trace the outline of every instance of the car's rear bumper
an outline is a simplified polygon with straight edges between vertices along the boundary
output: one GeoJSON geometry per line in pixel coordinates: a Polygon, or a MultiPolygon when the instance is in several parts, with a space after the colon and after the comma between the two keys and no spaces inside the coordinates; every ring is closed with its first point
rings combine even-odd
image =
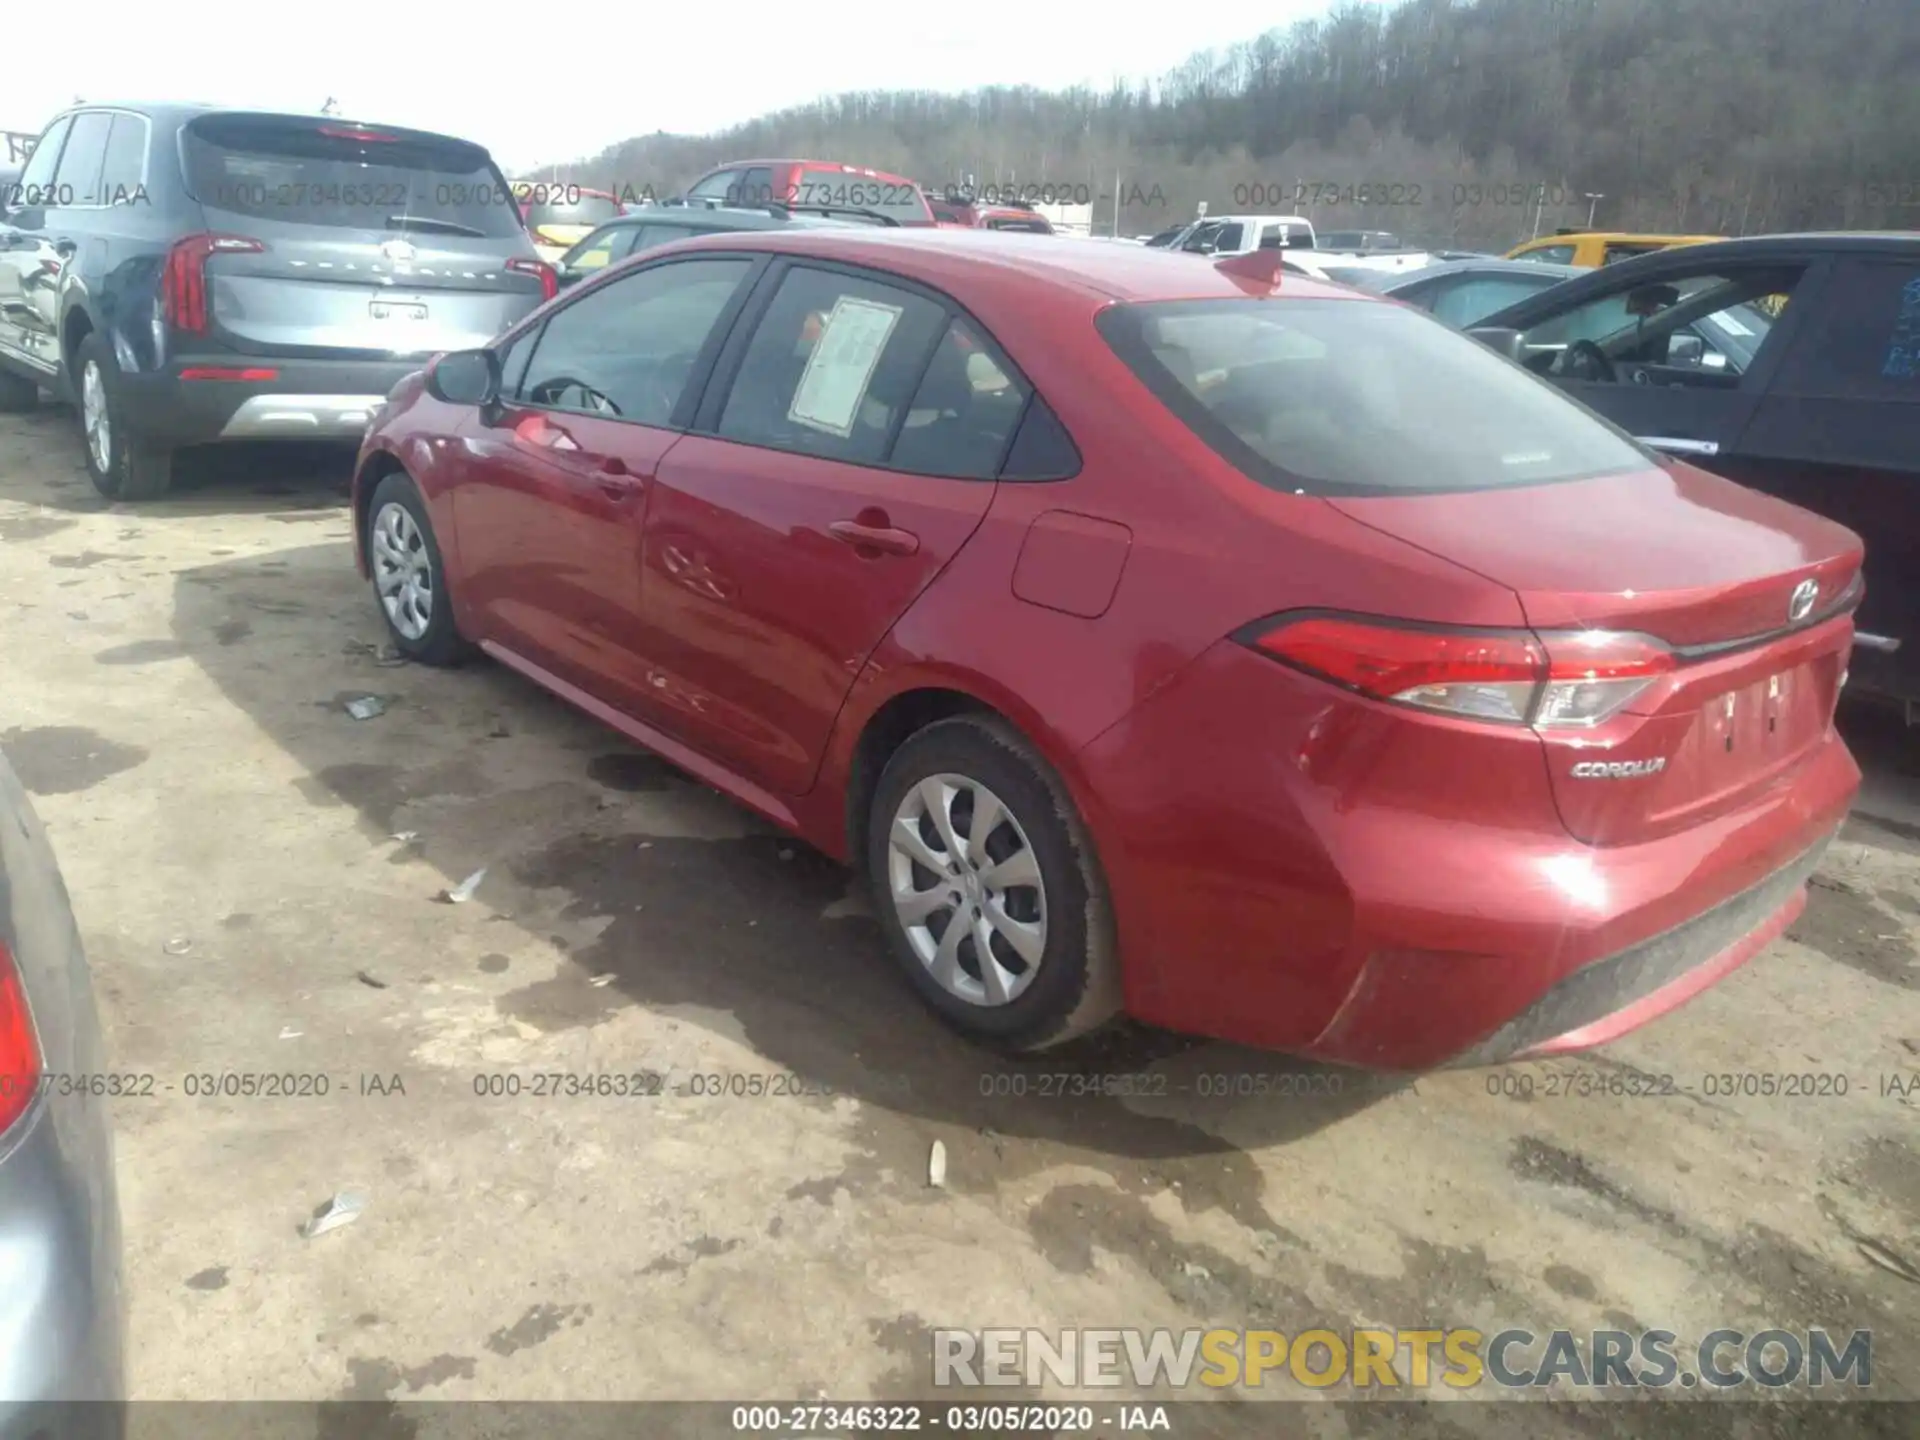
{"type": "Polygon", "coordinates": [[[119,1434],[122,1421],[116,1403],[124,1399],[124,1303],[120,1275],[120,1220],[103,1101],[95,1097],[43,1095],[19,1130],[0,1142],[0,1440],[43,1435],[49,1440],[90,1440],[119,1434]]]}
{"type": "Polygon", "coordinates": [[[157,445],[175,447],[245,439],[309,439],[357,443],[395,382],[424,364],[420,358],[375,361],[251,360],[230,357],[178,360],[162,372],[123,373],[120,380],[122,421],[138,438],[157,445]],[[195,370],[240,374],[250,370],[272,371],[272,379],[189,378],[195,370]]]}
{"type": "MultiPolygon", "coordinates": [[[[1159,1026],[1390,1071],[1488,1063],[1602,1044],[1674,1007],[1743,963],[1790,924],[1804,902],[1804,883],[1850,806],[1861,776],[1834,732],[1787,775],[1740,807],[1678,833],[1603,847],[1574,841],[1557,818],[1545,763],[1477,766],[1417,717],[1401,718],[1235,646],[1207,654],[1078,757],[1099,853],[1111,883],[1130,1012],[1159,1026]]],[[[1524,749],[1530,737],[1517,731],[1504,743],[1524,749]]]]}

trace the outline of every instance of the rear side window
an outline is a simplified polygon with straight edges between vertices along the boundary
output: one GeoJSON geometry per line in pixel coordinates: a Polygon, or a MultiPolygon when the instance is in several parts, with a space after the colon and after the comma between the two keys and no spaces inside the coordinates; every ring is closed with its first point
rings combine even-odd
{"type": "Polygon", "coordinates": [[[104,203],[127,203],[145,180],[148,123],[145,118],[127,113],[116,113],[113,117],[101,181],[104,203]]]}
{"type": "Polygon", "coordinates": [[[551,316],[541,334],[518,393],[529,404],[658,426],[669,425],[710,335],[752,263],[740,258],[666,263],[610,280],[551,316]]]}
{"type": "Polygon", "coordinates": [[[617,218],[624,212],[616,199],[566,186],[555,186],[545,195],[534,200],[528,207],[525,217],[529,228],[548,226],[596,226],[617,218]]]}
{"type": "Polygon", "coordinates": [[[904,180],[848,173],[837,169],[803,169],[797,173],[790,203],[801,206],[827,206],[869,210],[892,219],[899,224],[923,224],[932,222],[932,212],[917,186],[904,180]]]}
{"type": "Polygon", "coordinates": [[[787,273],[750,341],[722,411],[718,432],[722,438],[852,463],[881,464],[898,427],[903,422],[947,319],[945,309],[908,291],[846,274],[801,267],[787,273]]]}
{"type": "Polygon", "coordinates": [[[1274,488],[1312,494],[1374,494],[1476,490],[1565,480],[1644,469],[1653,463],[1640,449],[1552,388],[1478,343],[1407,307],[1359,301],[1244,299],[1114,306],[1102,312],[1097,325],[1113,349],[1180,420],[1251,479],[1274,488]]]}
{"type": "Polygon", "coordinates": [[[1912,262],[1875,263],[1862,261],[1846,265],[1833,279],[1822,304],[1807,316],[1805,333],[1792,348],[1773,387],[1774,394],[1833,399],[1870,398],[1920,402],[1920,266],[1912,262]]]}
{"type": "Polygon", "coordinates": [[[996,474],[1031,394],[972,324],[956,317],[942,337],[914,395],[888,461],[891,466],[922,474],[953,478],[990,479],[996,474]]]}
{"type": "Polygon", "coordinates": [[[197,201],[210,208],[261,220],[356,229],[389,230],[505,238],[524,231],[512,193],[483,148],[450,138],[398,135],[340,123],[244,115],[205,117],[190,124],[183,137],[186,186],[197,201]]]}

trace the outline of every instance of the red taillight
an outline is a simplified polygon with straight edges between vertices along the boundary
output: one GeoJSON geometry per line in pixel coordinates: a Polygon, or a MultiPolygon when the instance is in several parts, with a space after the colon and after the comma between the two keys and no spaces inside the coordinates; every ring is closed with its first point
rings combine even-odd
{"type": "Polygon", "coordinates": [[[0,943],[0,1133],[4,1133],[30,1106],[40,1079],[40,1059],[35,1032],[23,989],[11,954],[4,943],[0,943]]]}
{"type": "Polygon", "coordinates": [[[259,241],[239,236],[203,233],[185,237],[171,246],[163,269],[161,297],[164,317],[174,328],[191,333],[205,333],[208,317],[205,271],[208,259],[217,253],[263,253],[266,247],[259,241]]]}
{"type": "Polygon", "coordinates": [[[516,257],[506,261],[506,269],[512,272],[536,276],[542,286],[542,301],[552,299],[557,294],[558,286],[557,271],[544,260],[520,258],[516,257]]]}
{"type": "Polygon", "coordinates": [[[396,137],[358,127],[336,126],[323,126],[318,129],[320,134],[327,137],[361,142],[394,143],[396,137]]]}
{"type": "Polygon", "coordinates": [[[1587,728],[1615,714],[1675,664],[1671,651],[1647,637],[1609,632],[1549,633],[1421,628],[1319,615],[1284,623],[1253,638],[1254,646],[1286,663],[1381,700],[1472,719],[1553,728],[1587,728]]]}

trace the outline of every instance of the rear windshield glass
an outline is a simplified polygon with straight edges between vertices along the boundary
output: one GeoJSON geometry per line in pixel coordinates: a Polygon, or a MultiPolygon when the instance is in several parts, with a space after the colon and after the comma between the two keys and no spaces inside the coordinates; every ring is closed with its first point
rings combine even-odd
{"type": "Polygon", "coordinates": [[[898,224],[932,224],[932,212],[917,185],[901,179],[847,173],[841,170],[805,169],[796,174],[791,203],[803,207],[828,206],[864,209],[889,217],[898,224]]]}
{"type": "Polygon", "coordinates": [[[1112,306],[1097,321],[1109,345],[1177,416],[1218,453],[1260,484],[1302,493],[1363,494],[1473,490],[1559,481],[1648,468],[1654,462],[1629,440],[1551,387],[1478,343],[1407,307],[1358,301],[1245,299],[1112,306]]]}
{"type": "Polygon", "coordinates": [[[543,195],[532,196],[526,214],[526,223],[531,228],[546,226],[598,226],[623,214],[620,204],[613,197],[580,191],[576,186],[538,186],[543,195]]]}
{"type": "Polygon", "coordinates": [[[482,147],[449,138],[413,136],[386,138],[386,132],[334,122],[246,116],[217,116],[194,121],[184,134],[185,183],[195,199],[209,208],[265,220],[339,227],[496,237],[512,236],[522,230],[519,214],[502,176],[482,147]]]}

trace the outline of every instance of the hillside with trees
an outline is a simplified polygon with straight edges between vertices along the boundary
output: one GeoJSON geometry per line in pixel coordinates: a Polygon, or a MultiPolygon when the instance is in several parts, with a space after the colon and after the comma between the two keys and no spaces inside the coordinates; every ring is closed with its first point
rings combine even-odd
{"type": "Polygon", "coordinates": [[[1738,234],[1806,228],[1920,228],[1920,0],[1408,0],[1394,8],[1338,5],[1324,18],[1191,58],[1160,78],[1098,90],[988,89],[961,94],[878,91],[837,95],[708,136],[644,135],[542,174],[666,196],[709,167],[744,156],[809,155],[897,172],[937,188],[966,181],[1093,205],[1100,234],[1117,218],[1121,233],[1147,232],[1191,217],[1203,200],[1212,211],[1303,209],[1320,226],[1384,228],[1430,244],[1501,246],[1589,218],[1605,228],[1738,234]]]}

